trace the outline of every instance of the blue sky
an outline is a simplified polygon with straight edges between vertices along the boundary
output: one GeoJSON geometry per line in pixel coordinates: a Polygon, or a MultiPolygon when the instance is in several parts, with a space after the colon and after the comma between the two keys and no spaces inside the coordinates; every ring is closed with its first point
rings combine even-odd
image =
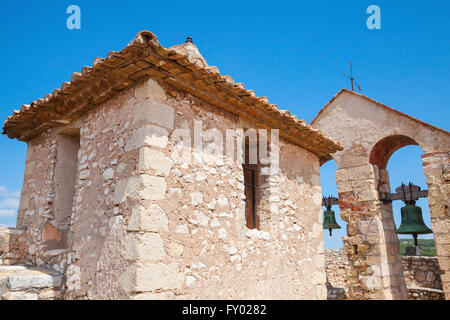
{"type": "MultiPolygon", "coordinates": [[[[163,46],[167,47],[181,43],[190,35],[210,65],[217,65],[222,74],[228,74],[261,96],[267,96],[270,101],[310,122],[321,108],[343,87],[349,87],[349,82],[340,74],[348,71],[348,62],[352,61],[357,79],[363,89],[362,93],[397,109],[440,127],[449,130],[450,66],[450,2],[446,0],[412,1],[345,0],[337,1],[188,1],[57,1],[0,1],[0,28],[2,43],[0,54],[1,77],[0,118],[5,120],[12,110],[43,96],[70,79],[71,74],[92,63],[95,57],[105,57],[108,51],[122,49],[140,30],[149,30],[156,34],[163,46]],[[66,25],[66,9],[71,3],[81,7],[81,30],[67,30],[66,25]],[[374,3],[381,8],[381,30],[369,30],[366,26],[366,8],[374,3]]],[[[17,192],[22,186],[26,144],[0,135],[0,209],[0,224],[14,225],[17,202],[17,192]]],[[[418,147],[407,147],[397,152],[389,164],[392,181],[411,180],[425,188],[418,147]]],[[[323,167],[323,193],[336,194],[332,161],[323,167]]],[[[325,237],[326,247],[340,246],[339,233],[330,240],[325,237]]]]}

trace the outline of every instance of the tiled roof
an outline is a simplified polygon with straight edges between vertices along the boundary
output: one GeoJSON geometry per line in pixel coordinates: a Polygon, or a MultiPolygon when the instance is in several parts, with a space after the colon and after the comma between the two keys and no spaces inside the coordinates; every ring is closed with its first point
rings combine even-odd
{"type": "Polygon", "coordinates": [[[190,42],[169,48],[163,48],[154,34],[148,31],[141,31],[128,46],[118,52],[109,52],[106,58],[96,58],[91,67],[83,67],[80,73],[72,73],[71,82],[64,82],[61,87],[28,105],[24,105],[5,121],[2,133],[25,142],[51,127],[69,123],[78,118],[89,110],[96,107],[117,93],[148,77],[165,82],[169,85],[183,90],[210,103],[255,123],[258,127],[280,129],[280,136],[314,153],[323,159],[330,159],[330,154],[343,149],[340,145],[318,130],[313,128],[304,121],[299,119],[286,110],[280,110],[265,97],[257,97],[252,90],[247,90],[242,83],[235,83],[232,77],[220,74],[217,67],[208,65],[194,44],[190,42]]]}

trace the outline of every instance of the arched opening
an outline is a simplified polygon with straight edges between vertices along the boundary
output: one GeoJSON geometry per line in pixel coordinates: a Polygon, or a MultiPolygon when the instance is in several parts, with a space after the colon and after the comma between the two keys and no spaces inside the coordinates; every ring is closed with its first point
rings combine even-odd
{"type": "MultiPolygon", "coordinates": [[[[427,234],[418,235],[419,255],[412,253],[416,251],[412,235],[398,234],[403,271],[405,282],[408,292],[408,299],[429,299],[435,294],[434,300],[443,298],[443,292],[436,292],[442,290],[441,273],[436,255],[436,247],[433,233],[427,234]]],[[[389,173],[391,190],[393,190],[403,183],[409,183],[410,181],[424,190],[428,188],[422,166],[421,155],[423,154],[422,149],[418,146],[407,146],[395,152],[389,160],[387,167],[389,173]]],[[[428,198],[421,198],[416,201],[415,205],[421,208],[423,221],[428,228],[432,228],[429,204],[428,198]]],[[[397,229],[402,223],[401,213],[401,209],[405,204],[401,201],[393,201],[392,206],[394,222],[397,229]]]]}
{"type": "Polygon", "coordinates": [[[393,153],[403,147],[410,145],[418,145],[416,141],[406,136],[400,135],[393,135],[385,138],[379,141],[374,147],[371,152],[370,157],[370,163],[375,164],[381,169],[386,169],[387,164],[393,153]]]}
{"type": "MultiPolygon", "coordinates": [[[[346,274],[347,259],[342,250],[343,245],[342,238],[347,235],[347,223],[341,219],[339,205],[334,205],[330,208],[335,212],[334,216],[337,223],[341,228],[332,230],[332,234],[331,237],[328,229],[323,229],[323,235],[325,251],[325,266],[327,277],[326,285],[327,287],[327,300],[345,300],[348,295],[345,284],[346,274]]],[[[321,172],[321,181],[322,195],[326,197],[330,196],[338,198],[338,195],[336,181],[336,171],[338,168],[336,162],[333,160],[329,160],[321,165],[320,174],[321,172]]],[[[326,207],[322,206],[322,215],[326,207]]]]}
{"type": "MultiPolygon", "coordinates": [[[[407,184],[410,182],[418,186],[423,190],[428,189],[423,171],[421,157],[423,153],[421,148],[415,140],[409,137],[401,135],[393,135],[382,139],[375,145],[370,154],[370,163],[377,165],[380,172],[380,177],[379,192],[389,192],[394,193],[396,188],[403,183],[407,184]],[[383,176],[387,176],[387,183],[383,180],[383,176]]],[[[428,198],[420,198],[416,203],[417,206],[421,207],[424,220],[427,225],[431,226],[428,198]]],[[[401,223],[401,209],[405,204],[401,201],[393,201],[392,206],[393,218],[397,229],[401,223]]],[[[433,239],[433,234],[420,236],[423,238],[433,239]]],[[[409,239],[408,235],[399,235],[399,239],[409,239]]],[[[427,255],[432,254],[429,249],[425,249],[427,255]]],[[[406,253],[402,245],[402,254],[406,253]]]]}
{"type": "MultiPolygon", "coordinates": [[[[421,156],[423,153],[419,146],[407,146],[394,153],[388,163],[387,170],[389,173],[390,186],[392,191],[403,183],[413,182],[412,183],[419,186],[423,190],[428,188],[422,167],[421,156]]],[[[422,255],[431,256],[436,256],[435,246],[423,245],[421,243],[426,243],[420,239],[434,239],[433,234],[425,234],[419,235],[419,246],[422,255]]],[[[431,228],[431,221],[429,207],[428,198],[421,198],[416,201],[416,206],[421,208],[424,221],[427,226],[431,228]]],[[[397,228],[401,223],[401,208],[405,204],[401,201],[394,201],[392,204],[395,224],[397,228]]],[[[412,237],[408,235],[399,234],[399,240],[403,239],[410,240],[408,245],[412,245],[412,237]]],[[[402,255],[405,255],[405,242],[400,241],[402,255]]]]}
{"type": "MultiPolygon", "coordinates": [[[[322,194],[324,198],[330,196],[338,198],[338,195],[336,183],[336,171],[338,168],[336,163],[333,159],[323,164],[320,169],[321,177],[321,182],[322,194]]],[[[338,205],[334,205],[331,209],[335,212],[335,218],[337,223],[341,228],[332,230],[332,234],[331,237],[328,230],[324,230],[324,243],[325,249],[342,249],[343,244],[342,239],[343,236],[346,236],[346,222],[341,219],[340,214],[340,210],[338,205]]],[[[322,208],[325,210],[325,207],[322,208]]]]}
{"type": "MultiPolygon", "coordinates": [[[[409,299],[430,299],[431,295],[439,294],[432,290],[442,290],[442,284],[439,277],[441,273],[437,260],[433,234],[418,235],[419,249],[419,255],[416,251],[412,234],[397,234],[396,231],[402,223],[401,208],[406,205],[403,201],[398,200],[381,205],[381,211],[385,213],[385,217],[390,216],[394,223],[395,230],[389,231],[389,223],[383,223],[385,235],[391,234],[398,238],[398,245],[393,243],[387,245],[387,252],[393,256],[400,257],[401,267],[409,299]]],[[[396,135],[381,139],[374,147],[370,155],[370,162],[378,166],[380,179],[378,186],[380,193],[385,192],[395,193],[397,188],[403,183],[407,184],[410,182],[424,190],[428,190],[421,157],[423,153],[421,147],[412,139],[404,136],[396,135]]],[[[422,209],[422,217],[427,227],[431,229],[431,220],[428,198],[419,198],[414,204],[422,209]]]]}

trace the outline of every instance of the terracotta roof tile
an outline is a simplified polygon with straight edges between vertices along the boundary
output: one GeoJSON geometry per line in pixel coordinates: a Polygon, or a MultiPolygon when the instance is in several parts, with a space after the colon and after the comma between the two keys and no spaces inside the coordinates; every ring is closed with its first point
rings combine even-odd
{"type": "Polygon", "coordinates": [[[280,129],[280,135],[314,153],[323,159],[330,159],[329,154],[343,149],[340,145],[286,110],[279,110],[277,106],[270,103],[267,97],[257,97],[253,90],[249,90],[241,83],[235,83],[232,77],[227,75],[220,75],[219,70],[216,66],[209,66],[194,44],[189,42],[166,49],[161,46],[154,34],[148,31],[142,31],[120,52],[110,51],[106,58],[96,58],[91,66],[84,66],[80,73],[74,72],[70,82],[63,82],[60,89],[56,88],[52,93],[28,105],[24,105],[4,122],[3,133],[10,137],[26,141],[55,125],[72,121],[91,108],[96,106],[110,98],[116,93],[129,87],[144,78],[151,77],[184,90],[221,108],[254,121],[261,127],[280,129]]]}

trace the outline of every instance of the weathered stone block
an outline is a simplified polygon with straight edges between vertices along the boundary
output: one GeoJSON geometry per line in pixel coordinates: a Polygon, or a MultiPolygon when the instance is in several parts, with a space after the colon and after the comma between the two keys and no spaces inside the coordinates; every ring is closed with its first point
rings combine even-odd
{"type": "Polygon", "coordinates": [[[450,228],[450,219],[445,219],[433,218],[431,219],[432,229],[435,235],[436,234],[446,234],[449,232],[450,228]]]}
{"type": "Polygon", "coordinates": [[[436,243],[445,244],[450,244],[450,234],[448,234],[438,233],[434,232],[434,236],[436,241],[436,243]],[[437,239],[439,240],[436,240],[437,239]]]}
{"type": "Polygon", "coordinates": [[[450,272],[450,258],[448,257],[441,257],[439,260],[439,264],[438,264],[441,270],[446,270],[444,271],[450,272]]]}
{"type": "Polygon", "coordinates": [[[167,188],[166,183],[164,178],[151,176],[144,174],[132,177],[120,180],[117,184],[114,193],[114,204],[119,204],[125,200],[128,197],[135,200],[161,200],[165,198],[166,188],[167,188]]]}
{"type": "Polygon", "coordinates": [[[166,156],[160,151],[145,147],[140,149],[139,154],[139,173],[151,173],[153,169],[157,175],[161,175],[166,176],[169,174],[173,164],[173,162],[170,158],[166,156]]]}
{"type": "Polygon", "coordinates": [[[128,233],[128,234],[125,240],[125,259],[135,261],[144,261],[142,262],[161,260],[165,255],[163,244],[163,241],[160,235],[155,233],[128,233]]]}
{"type": "Polygon", "coordinates": [[[376,276],[364,276],[360,278],[363,288],[365,288],[367,290],[373,290],[378,289],[381,287],[380,282],[380,278],[376,276]]]}
{"type": "Polygon", "coordinates": [[[165,148],[168,143],[168,133],[167,129],[154,125],[145,125],[140,128],[134,132],[127,143],[124,148],[126,152],[133,150],[138,149],[145,146],[150,147],[165,148]]]}
{"type": "Polygon", "coordinates": [[[376,218],[372,218],[374,219],[366,220],[359,220],[358,223],[358,230],[360,234],[365,235],[379,235],[379,233],[380,227],[379,229],[380,221],[376,218]]]}
{"type": "Polygon", "coordinates": [[[448,218],[449,216],[449,210],[446,203],[444,203],[441,201],[442,202],[438,202],[434,205],[430,205],[430,217],[433,218],[448,218]]]}
{"type": "Polygon", "coordinates": [[[374,168],[371,164],[367,164],[365,165],[352,167],[348,168],[348,176],[350,180],[354,180],[373,179],[377,179],[376,174],[374,168]]]}
{"type": "Polygon", "coordinates": [[[364,202],[365,201],[371,201],[378,200],[379,198],[379,194],[377,190],[373,189],[374,190],[363,190],[359,192],[357,192],[357,196],[359,200],[360,201],[364,202]]]}
{"type": "Polygon", "coordinates": [[[340,169],[336,170],[336,181],[347,181],[349,180],[348,169],[344,168],[345,169],[340,169]]]}
{"type": "Polygon", "coordinates": [[[62,284],[63,275],[55,275],[40,273],[41,274],[32,275],[28,274],[26,275],[8,276],[8,283],[9,289],[13,291],[24,290],[34,288],[58,287],[62,284]]]}
{"type": "Polygon", "coordinates": [[[352,245],[356,245],[363,244],[364,240],[365,237],[361,235],[356,235],[358,236],[353,236],[348,238],[348,243],[352,245]]]}
{"type": "Polygon", "coordinates": [[[141,122],[148,123],[152,123],[165,128],[172,130],[174,123],[174,108],[159,102],[154,101],[150,99],[148,99],[137,103],[134,116],[134,123],[141,122]]]}
{"type": "Polygon", "coordinates": [[[163,210],[156,204],[151,204],[148,209],[143,206],[137,206],[133,208],[131,214],[127,228],[127,230],[134,231],[147,231],[156,232],[163,231],[168,232],[168,220],[167,216],[163,210]]]}
{"type": "Polygon", "coordinates": [[[122,288],[127,292],[141,292],[154,291],[159,289],[164,290],[178,289],[181,288],[182,280],[182,276],[179,272],[179,268],[177,263],[166,264],[162,263],[138,263],[130,266],[122,276],[121,279],[122,288]]]}
{"type": "Polygon", "coordinates": [[[150,98],[154,99],[165,100],[166,98],[165,92],[161,87],[156,81],[152,79],[149,79],[139,86],[138,85],[135,89],[134,95],[137,101],[138,100],[150,98]]]}
{"type": "Polygon", "coordinates": [[[337,191],[338,193],[349,192],[353,191],[352,182],[350,181],[337,181],[337,191]]]}
{"type": "Polygon", "coordinates": [[[450,257],[450,244],[437,244],[436,247],[436,251],[438,256],[449,257],[450,257]]]}

